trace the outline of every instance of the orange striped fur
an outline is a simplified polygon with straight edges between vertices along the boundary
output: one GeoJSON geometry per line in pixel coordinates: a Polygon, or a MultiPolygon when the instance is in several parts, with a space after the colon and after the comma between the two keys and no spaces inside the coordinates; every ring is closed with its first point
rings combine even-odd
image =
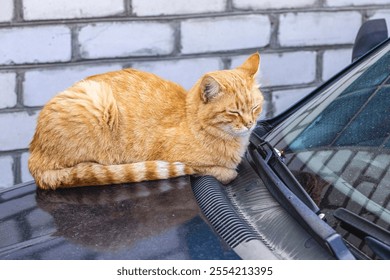
{"type": "Polygon", "coordinates": [[[45,189],[97,185],[102,185],[163,179],[192,174],[214,176],[223,183],[228,183],[237,176],[236,168],[247,146],[250,133],[262,109],[263,98],[254,79],[261,61],[258,53],[252,55],[238,68],[207,73],[187,92],[181,86],[152,74],[132,69],[127,69],[98,75],[86,78],[57,95],[45,105],[39,116],[36,131],[30,146],[29,169],[39,187],[45,189]]]}

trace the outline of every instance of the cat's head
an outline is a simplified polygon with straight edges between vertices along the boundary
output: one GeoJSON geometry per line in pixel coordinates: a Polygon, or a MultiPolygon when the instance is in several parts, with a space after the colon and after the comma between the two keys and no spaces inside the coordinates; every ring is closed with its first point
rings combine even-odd
{"type": "Polygon", "coordinates": [[[197,107],[196,112],[197,118],[201,123],[202,128],[217,134],[224,134],[235,137],[248,136],[254,127],[262,109],[264,99],[256,82],[256,75],[258,71],[260,63],[260,55],[257,52],[248,58],[243,64],[236,68],[231,70],[224,70],[207,73],[199,80],[197,84],[191,91],[193,101],[193,105],[197,107]]]}

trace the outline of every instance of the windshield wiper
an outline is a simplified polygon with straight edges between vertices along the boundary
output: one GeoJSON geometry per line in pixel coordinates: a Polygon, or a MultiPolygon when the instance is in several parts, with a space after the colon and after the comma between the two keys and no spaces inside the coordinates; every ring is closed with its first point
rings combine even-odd
{"type": "Polygon", "coordinates": [[[363,218],[348,210],[344,208],[338,208],[333,214],[335,218],[341,221],[341,227],[342,227],[351,233],[362,238],[370,249],[378,256],[383,259],[390,259],[390,232],[363,218]]]}
{"type": "Polygon", "coordinates": [[[319,208],[311,198],[309,195],[291,172],[284,163],[279,151],[274,148],[266,141],[262,141],[257,143],[257,149],[261,154],[263,156],[264,160],[270,167],[279,177],[283,182],[303,203],[311,210],[321,218],[324,217],[319,208]]]}
{"type": "Polygon", "coordinates": [[[254,168],[264,182],[267,188],[279,203],[324,247],[331,250],[334,256],[339,259],[355,259],[354,257],[343,241],[342,237],[332,228],[322,220],[323,216],[319,208],[310,197],[291,172],[286,166],[277,151],[267,142],[252,134],[248,151],[250,156],[249,161],[256,168],[254,168]]]}

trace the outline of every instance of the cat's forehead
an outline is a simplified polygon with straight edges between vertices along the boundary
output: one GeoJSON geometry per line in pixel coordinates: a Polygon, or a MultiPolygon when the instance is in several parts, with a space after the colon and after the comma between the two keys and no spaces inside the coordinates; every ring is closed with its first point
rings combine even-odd
{"type": "Polygon", "coordinates": [[[225,100],[224,103],[226,107],[237,110],[245,110],[243,111],[251,110],[251,108],[262,103],[262,95],[259,89],[255,88],[251,89],[253,90],[243,90],[237,91],[223,95],[225,100]]]}
{"type": "Polygon", "coordinates": [[[247,108],[251,107],[255,105],[261,101],[261,93],[258,88],[255,80],[244,72],[237,69],[231,70],[223,70],[212,73],[212,77],[216,79],[220,85],[222,90],[225,94],[225,102],[231,103],[227,106],[232,106],[238,108],[247,108]]]}
{"type": "Polygon", "coordinates": [[[261,101],[259,97],[256,95],[260,95],[260,93],[257,94],[257,93],[250,91],[248,91],[244,93],[236,93],[236,94],[233,100],[234,100],[234,107],[238,108],[239,109],[249,109],[254,106],[261,101]]]}
{"type": "Polygon", "coordinates": [[[224,91],[233,93],[236,92],[244,92],[250,89],[253,85],[253,79],[245,75],[239,71],[233,70],[222,70],[224,71],[219,71],[218,76],[218,80],[224,90],[224,91]]]}

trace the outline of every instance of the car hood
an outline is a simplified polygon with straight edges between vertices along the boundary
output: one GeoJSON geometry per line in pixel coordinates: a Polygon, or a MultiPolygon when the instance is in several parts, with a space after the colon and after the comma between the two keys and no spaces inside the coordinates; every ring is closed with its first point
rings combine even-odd
{"type": "Polygon", "coordinates": [[[54,191],[39,190],[33,182],[0,192],[0,259],[237,259],[238,257],[214,232],[203,217],[193,196],[188,176],[174,179],[150,182],[97,187],[62,189],[54,191]]]}

